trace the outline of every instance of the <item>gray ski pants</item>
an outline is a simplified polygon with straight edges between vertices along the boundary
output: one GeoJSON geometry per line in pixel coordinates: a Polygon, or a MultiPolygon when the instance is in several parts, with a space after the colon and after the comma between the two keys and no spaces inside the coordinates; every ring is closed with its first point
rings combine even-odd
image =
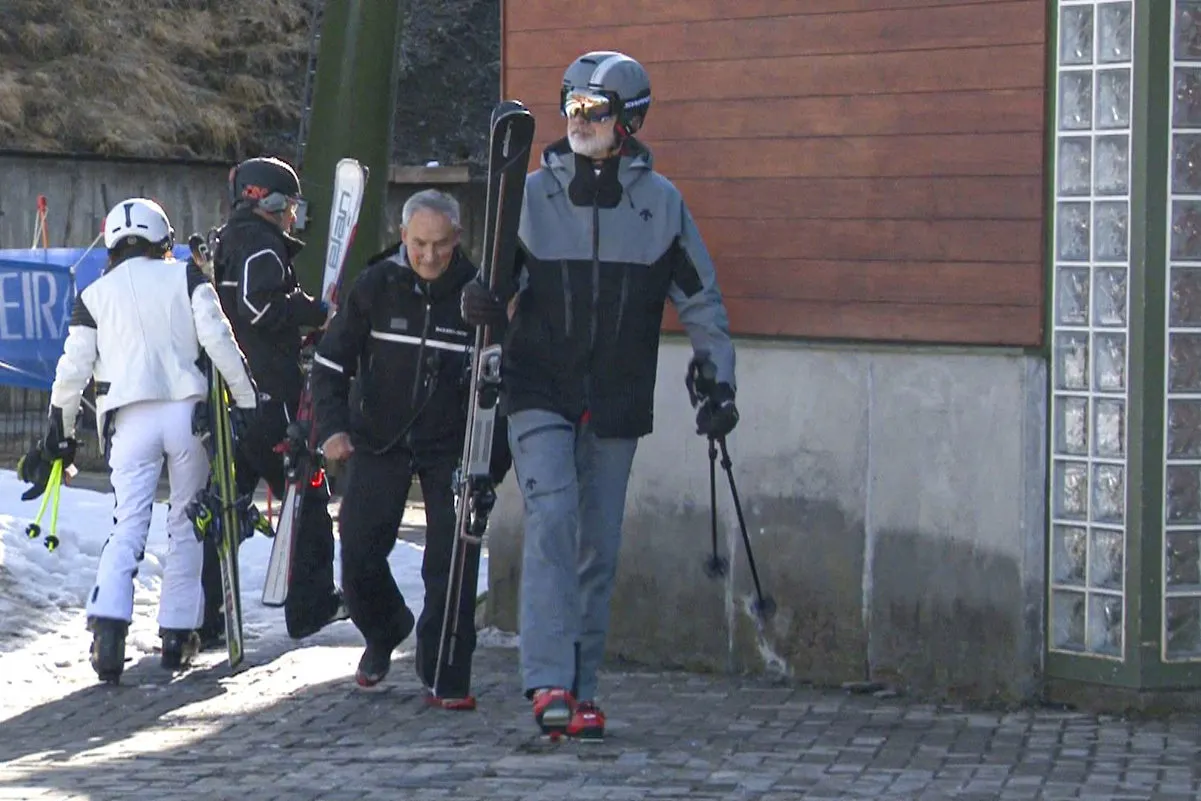
{"type": "Polygon", "coordinates": [[[603,659],[611,599],[620,545],[626,493],[637,439],[597,439],[587,424],[575,425],[559,415],[543,410],[524,410],[509,415],[509,436],[514,469],[524,500],[524,539],[520,599],[520,657],[523,685],[527,693],[542,687],[572,688],[578,701],[594,701],[598,670],[603,659]]]}

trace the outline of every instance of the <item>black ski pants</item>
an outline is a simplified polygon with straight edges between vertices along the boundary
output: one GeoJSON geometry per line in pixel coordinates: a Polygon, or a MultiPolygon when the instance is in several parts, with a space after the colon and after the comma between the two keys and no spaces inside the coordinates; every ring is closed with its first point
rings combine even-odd
{"type": "MultiPolygon", "coordinates": [[[[298,639],[314,633],[330,620],[342,601],[334,584],[333,568],[334,550],[333,526],[328,507],[329,495],[325,487],[314,488],[307,483],[294,548],[292,575],[284,608],[286,626],[289,636],[298,639]]],[[[262,404],[252,431],[246,432],[238,443],[235,464],[237,490],[240,496],[253,492],[261,479],[266,481],[274,496],[282,504],[286,488],[282,455],[274,452],[275,446],[284,439],[291,412],[279,401],[267,401],[262,404]]],[[[206,540],[202,576],[205,598],[204,631],[223,631],[221,579],[219,561],[215,545],[206,540]]]]}
{"type": "MultiPolygon", "coordinates": [[[[350,456],[344,486],[339,525],[342,550],[342,583],[352,620],[368,642],[388,639],[391,625],[406,604],[386,561],[396,542],[413,475],[420,480],[425,505],[426,539],[422,567],[425,602],[416,626],[416,671],[428,688],[434,683],[456,531],[456,513],[452,481],[459,457],[458,452],[422,455],[398,448],[379,456],[361,448],[350,456]]],[[[479,546],[467,547],[459,616],[459,628],[453,667],[444,667],[440,695],[447,698],[464,697],[470,693],[471,664],[476,641],[474,620],[480,557],[479,546]]]]}

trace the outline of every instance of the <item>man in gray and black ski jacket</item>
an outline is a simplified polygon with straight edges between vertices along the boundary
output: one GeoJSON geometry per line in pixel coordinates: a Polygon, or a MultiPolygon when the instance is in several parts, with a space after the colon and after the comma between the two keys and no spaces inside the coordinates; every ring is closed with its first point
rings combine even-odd
{"type": "Polygon", "coordinates": [[[550,146],[543,155],[542,168],[529,178],[521,221],[518,302],[505,345],[504,377],[506,414],[529,409],[548,409],[576,422],[587,412],[594,433],[604,438],[637,438],[650,433],[664,303],[671,298],[697,352],[707,352],[718,368],[718,380],[734,386],[734,351],[713,264],[678,190],[654,169],[651,151],[631,136],[619,156],[603,160],[597,172],[589,159],[572,154],[566,138],[550,146]]]}
{"type": "MultiPolygon", "coordinates": [[[[629,476],[638,439],[651,432],[662,316],[666,300],[671,299],[689,336],[697,360],[713,364],[717,383],[697,409],[698,434],[725,436],[736,425],[734,351],[715,270],[682,196],[668,179],[654,171],[651,152],[632,135],[642,127],[651,99],[649,75],[636,60],[615,51],[598,51],[579,57],[564,73],[559,107],[567,119],[567,136],[544,150],[540,168],[527,177],[520,222],[516,301],[505,344],[502,372],[502,410],[508,417],[513,466],[524,500],[524,538],[520,597],[521,673],[535,719],[544,732],[588,739],[603,738],[605,718],[595,702],[598,669],[603,657],[629,476]]],[[[504,321],[509,299],[492,295],[480,281],[469,282],[463,294],[464,319],[474,324],[504,321]]]]}

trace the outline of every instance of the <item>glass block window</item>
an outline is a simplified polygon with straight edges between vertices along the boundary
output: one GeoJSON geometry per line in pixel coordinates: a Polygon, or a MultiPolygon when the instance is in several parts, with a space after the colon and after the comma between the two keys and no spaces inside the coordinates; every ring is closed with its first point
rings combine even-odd
{"type": "Polygon", "coordinates": [[[1061,0],[1058,9],[1053,234],[1053,326],[1050,499],[1052,523],[1050,529],[1049,650],[1120,660],[1124,658],[1126,585],[1127,429],[1129,316],[1128,293],[1132,87],[1133,3],[1061,0]]]}
{"type": "Polygon", "coordinates": [[[1175,0],[1173,5],[1170,133],[1167,316],[1163,571],[1162,658],[1166,661],[1201,660],[1201,0],[1175,0]]]}

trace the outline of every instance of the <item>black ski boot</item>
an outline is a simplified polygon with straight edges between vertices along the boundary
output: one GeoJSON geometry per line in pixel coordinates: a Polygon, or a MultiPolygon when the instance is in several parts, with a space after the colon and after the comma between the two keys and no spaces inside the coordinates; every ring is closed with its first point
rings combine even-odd
{"type": "MultiPolygon", "coordinates": [[[[203,622],[198,631],[201,643],[201,651],[218,650],[225,650],[225,617],[221,606],[214,610],[206,610],[203,622]]],[[[220,592],[219,588],[213,592],[220,592]]]]}
{"type": "Polygon", "coordinates": [[[393,635],[386,640],[368,642],[356,670],[355,679],[358,685],[365,688],[373,687],[383,680],[389,672],[391,660],[394,651],[411,633],[415,624],[414,616],[408,608],[404,607],[393,625],[393,635]]]}
{"type": "Polygon", "coordinates": [[[161,667],[173,671],[188,667],[201,649],[201,637],[195,630],[161,629],[160,634],[162,642],[161,667]]]}
{"type": "Polygon", "coordinates": [[[125,656],[125,639],[129,623],[122,620],[98,617],[88,618],[88,629],[93,632],[93,639],[90,651],[90,662],[101,681],[112,684],[118,684],[124,668],[125,656]]]}

